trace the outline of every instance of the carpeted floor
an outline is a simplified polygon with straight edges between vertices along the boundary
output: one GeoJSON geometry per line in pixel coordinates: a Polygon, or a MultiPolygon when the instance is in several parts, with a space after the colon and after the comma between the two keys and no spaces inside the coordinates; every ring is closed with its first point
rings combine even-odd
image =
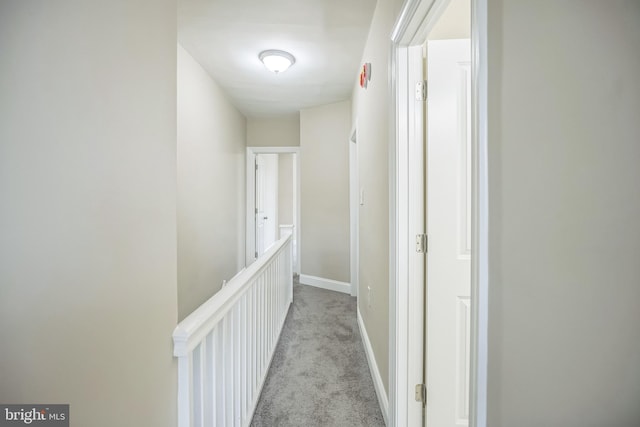
{"type": "Polygon", "coordinates": [[[327,427],[384,426],[384,421],[379,407],[356,319],[356,299],[345,294],[294,283],[294,302],[289,312],[262,392],[251,425],[255,427],[293,426],[298,427],[327,427]]]}

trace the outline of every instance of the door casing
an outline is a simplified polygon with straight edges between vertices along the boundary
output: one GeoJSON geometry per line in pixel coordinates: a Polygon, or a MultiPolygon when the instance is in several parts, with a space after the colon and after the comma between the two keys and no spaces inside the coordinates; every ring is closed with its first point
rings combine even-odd
{"type": "Polygon", "coordinates": [[[296,210],[295,217],[296,222],[295,226],[296,250],[296,261],[294,267],[294,273],[300,274],[300,253],[301,243],[300,222],[301,218],[300,205],[300,147],[247,147],[246,152],[246,213],[245,266],[249,265],[255,261],[255,158],[257,154],[295,154],[295,201],[294,205],[296,210]]]}
{"type": "MultiPolygon", "coordinates": [[[[421,54],[415,47],[423,44],[428,34],[448,5],[448,0],[408,0],[404,4],[391,36],[391,92],[394,99],[392,111],[389,160],[390,180],[390,311],[389,344],[390,376],[389,380],[390,402],[389,425],[396,426],[416,425],[417,419],[421,419],[421,405],[414,400],[415,385],[422,382],[421,367],[424,354],[409,343],[422,333],[424,312],[417,312],[412,302],[423,293],[423,276],[417,284],[422,261],[415,255],[415,236],[422,232],[419,228],[420,219],[413,210],[412,191],[424,178],[423,159],[414,157],[418,145],[423,145],[423,137],[415,132],[415,70],[416,56],[421,54]]],[[[470,414],[469,427],[486,427],[488,316],[488,228],[487,95],[487,0],[471,0],[472,160],[472,229],[471,296],[470,414]]]]}
{"type": "Polygon", "coordinates": [[[358,297],[359,269],[359,190],[358,148],[357,143],[357,121],[352,131],[348,142],[349,146],[349,159],[350,191],[349,195],[350,201],[350,268],[351,296],[358,297]]]}

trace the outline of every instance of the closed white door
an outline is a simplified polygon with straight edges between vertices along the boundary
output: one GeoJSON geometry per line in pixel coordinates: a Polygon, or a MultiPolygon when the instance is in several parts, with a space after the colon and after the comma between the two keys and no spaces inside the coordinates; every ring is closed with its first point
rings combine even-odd
{"type": "Polygon", "coordinates": [[[428,242],[427,263],[426,364],[425,369],[427,393],[426,422],[427,427],[468,426],[469,408],[470,287],[471,223],[471,205],[470,62],[470,39],[429,41],[427,47],[428,105],[427,112],[427,228],[428,242]]]}

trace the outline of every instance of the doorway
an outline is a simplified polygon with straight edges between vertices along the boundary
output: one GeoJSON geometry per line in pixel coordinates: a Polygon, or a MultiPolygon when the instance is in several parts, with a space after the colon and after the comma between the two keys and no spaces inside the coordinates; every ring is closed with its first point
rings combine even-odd
{"type": "Polygon", "coordinates": [[[358,156],[357,133],[357,120],[356,125],[353,130],[349,139],[349,182],[350,214],[350,270],[351,296],[358,297],[359,269],[359,216],[360,198],[359,179],[358,156]]]}
{"type": "Polygon", "coordinates": [[[247,266],[251,264],[274,243],[286,234],[290,233],[293,237],[293,249],[294,273],[299,274],[300,270],[300,194],[299,147],[248,147],[246,158],[246,252],[246,258],[245,262],[247,266]]]}
{"type": "Polygon", "coordinates": [[[486,0],[435,0],[409,1],[404,5],[392,36],[393,46],[392,65],[396,73],[391,86],[396,95],[395,114],[395,144],[391,166],[393,219],[392,241],[398,258],[391,260],[394,287],[391,294],[391,365],[390,380],[392,425],[458,426],[486,427],[487,254],[486,130],[486,0]],[[431,67],[445,60],[445,54],[455,49],[449,41],[466,37],[464,56],[452,60],[456,69],[444,71],[431,67]],[[466,9],[466,18],[452,26],[443,24],[459,13],[461,9],[466,9]],[[443,124],[452,117],[455,126],[445,129],[450,135],[438,135],[438,126],[443,124]],[[444,97],[434,88],[449,84],[444,97]],[[457,292],[456,283],[462,283],[463,291],[457,292]],[[446,111],[449,118],[437,117],[446,111]],[[461,26],[467,34],[459,35],[461,26]]]}

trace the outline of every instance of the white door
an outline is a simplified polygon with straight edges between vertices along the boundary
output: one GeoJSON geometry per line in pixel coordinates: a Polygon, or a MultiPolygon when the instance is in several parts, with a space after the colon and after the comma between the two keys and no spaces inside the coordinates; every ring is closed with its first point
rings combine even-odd
{"type": "Polygon", "coordinates": [[[266,252],[279,238],[278,203],[278,176],[279,154],[263,154],[265,166],[263,176],[265,181],[264,190],[264,248],[266,252]]]}
{"type": "Polygon", "coordinates": [[[256,258],[261,255],[274,243],[278,240],[278,160],[278,154],[256,154],[255,192],[256,198],[255,202],[256,210],[256,258]]]}
{"type": "Polygon", "coordinates": [[[256,155],[255,158],[255,253],[255,257],[258,258],[265,250],[265,221],[267,217],[265,213],[265,181],[264,177],[265,169],[264,159],[262,155],[256,155]]]}
{"type": "Polygon", "coordinates": [[[469,406],[470,291],[471,203],[470,64],[470,39],[429,41],[427,47],[428,102],[427,115],[427,228],[428,241],[427,264],[426,365],[425,369],[427,393],[426,422],[427,427],[468,426],[469,406]]]}

